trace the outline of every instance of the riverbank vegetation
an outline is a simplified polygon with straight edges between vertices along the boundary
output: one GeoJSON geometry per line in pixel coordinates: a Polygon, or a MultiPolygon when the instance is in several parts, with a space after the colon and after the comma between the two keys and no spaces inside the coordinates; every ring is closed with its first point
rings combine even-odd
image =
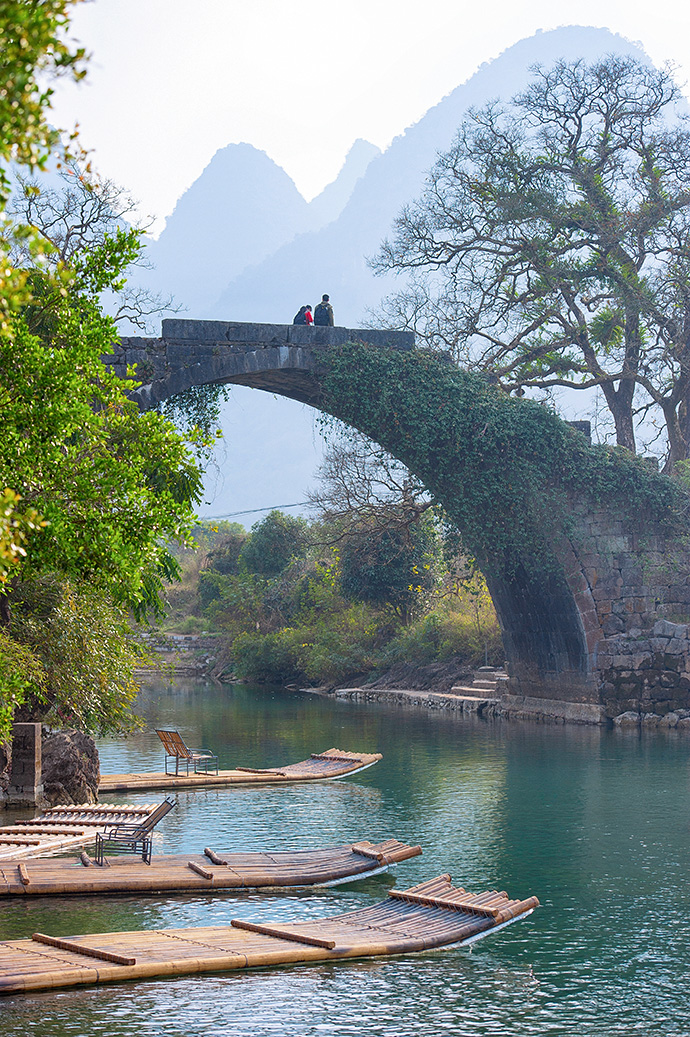
{"type": "Polygon", "coordinates": [[[171,607],[165,629],[188,633],[215,631],[222,645],[216,672],[253,681],[331,685],[378,674],[403,661],[411,665],[455,661],[466,669],[487,663],[501,665],[504,656],[498,623],[484,580],[471,561],[460,553],[457,535],[409,472],[364,437],[353,434],[329,447],[311,503],[318,515],[310,521],[273,511],[247,531],[237,523],[204,523],[194,531],[201,549],[181,553],[182,582],[169,590],[171,607]]]}

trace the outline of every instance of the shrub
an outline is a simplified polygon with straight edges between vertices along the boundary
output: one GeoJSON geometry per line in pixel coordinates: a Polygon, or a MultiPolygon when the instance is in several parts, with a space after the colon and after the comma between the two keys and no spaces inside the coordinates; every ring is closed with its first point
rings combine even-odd
{"type": "Polygon", "coordinates": [[[421,664],[458,658],[471,665],[482,665],[485,661],[492,665],[501,665],[505,656],[498,621],[478,625],[475,616],[466,611],[450,611],[447,606],[442,606],[409,627],[401,630],[390,643],[385,654],[387,662],[409,661],[421,664]]]}
{"type": "Polygon", "coordinates": [[[300,633],[290,627],[269,634],[243,633],[236,638],[232,646],[232,653],[235,664],[235,672],[237,676],[250,681],[273,683],[285,683],[301,679],[304,675],[299,660],[299,649],[300,633]]]}

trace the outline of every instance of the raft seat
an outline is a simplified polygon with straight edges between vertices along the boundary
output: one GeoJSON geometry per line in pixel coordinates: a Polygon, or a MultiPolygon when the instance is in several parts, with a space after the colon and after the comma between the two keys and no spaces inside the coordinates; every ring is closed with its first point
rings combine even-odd
{"type": "Polygon", "coordinates": [[[184,762],[188,776],[190,763],[195,773],[218,773],[218,757],[208,749],[194,749],[187,746],[178,731],[160,730],[155,731],[163,743],[165,751],[165,773],[169,774],[168,767],[170,761],[175,760],[175,776],[179,773],[180,760],[184,762]]]}
{"type": "Polygon", "coordinates": [[[105,856],[106,848],[114,848],[119,854],[130,853],[141,854],[143,862],[150,865],[152,853],[152,832],[157,823],[175,806],[175,801],[167,798],[140,824],[118,824],[105,828],[102,834],[96,833],[96,845],[95,860],[98,865],[102,866],[107,863],[105,856]]]}

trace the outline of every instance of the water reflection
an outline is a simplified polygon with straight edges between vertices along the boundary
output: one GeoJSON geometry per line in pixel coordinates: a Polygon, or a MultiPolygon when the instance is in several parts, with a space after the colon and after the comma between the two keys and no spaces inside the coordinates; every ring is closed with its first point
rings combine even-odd
{"type": "MultiPolygon", "coordinates": [[[[195,978],[13,998],[0,1005],[0,1035],[37,1034],[47,1037],[89,1033],[186,1034],[209,1028],[237,1035],[371,1034],[375,1037],[407,1037],[423,1028],[431,1034],[544,1034],[627,1035],[642,1030],[672,1036],[690,1033],[683,981],[688,962],[688,742],[672,733],[627,736],[616,731],[477,722],[379,705],[363,706],[267,689],[186,685],[177,688],[153,687],[141,704],[151,730],[125,741],[104,740],[101,754],[103,771],[161,769],[163,752],[153,727],[176,727],[191,744],[211,746],[224,766],[262,766],[292,762],[329,747],[384,752],[382,762],[352,779],[302,786],[183,792],[157,834],[155,852],[323,845],[393,836],[423,845],[424,855],[399,866],[395,882],[403,887],[448,870],[467,889],[500,888],[519,895],[537,894],[545,906],[528,920],[468,949],[390,960],[195,978]]],[[[387,879],[307,893],[98,898],[0,904],[0,933],[9,938],[37,931],[63,933],[227,923],[234,916],[261,921],[323,916],[383,899],[387,879]]],[[[145,793],[126,799],[148,803],[159,794],[145,793]]]]}

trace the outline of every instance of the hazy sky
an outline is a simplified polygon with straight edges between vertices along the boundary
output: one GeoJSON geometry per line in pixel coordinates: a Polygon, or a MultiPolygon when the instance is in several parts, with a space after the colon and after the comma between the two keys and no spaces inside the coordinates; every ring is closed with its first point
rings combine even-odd
{"type": "Polygon", "coordinates": [[[529,6],[503,0],[474,3],[446,0],[274,0],[92,0],[75,8],[72,33],[92,54],[88,79],[78,86],[59,84],[54,101],[54,122],[70,130],[77,121],[98,172],[128,188],[160,225],[182,192],[194,181],[219,147],[244,140],[265,151],[288,172],[308,199],[335,177],[352,142],[361,136],[382,148],[478,68],[513,43],[539,30],[574,24],[606,27],[640,43],[655,62],[674,61],[683,82],[690,78],[689,13],[682,0],[580,0],[576,5],[558,0],[531,0],[529,6]]]}

